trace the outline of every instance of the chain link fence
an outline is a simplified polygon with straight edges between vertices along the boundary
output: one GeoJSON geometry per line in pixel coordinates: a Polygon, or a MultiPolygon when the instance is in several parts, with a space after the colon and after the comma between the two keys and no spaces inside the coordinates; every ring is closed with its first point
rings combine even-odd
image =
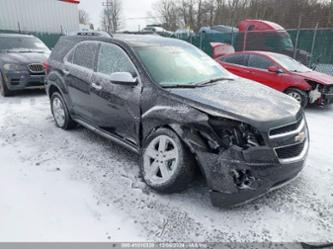
{"type": "Polygon", "coordinates": [[[315,28],[311,29],[295,29],[276,31],[270,31],[260,32],[256,31],[225,33],[216,33],[178,34],[174,37],[191,43],[201,49],[208,54],[212,56],[212,51],[211,42],[218,42],[232,45],[236,51],[252,50],[269,51],[285,54],[294,58],[306,65],[318,71],[333,75],[333,29],[322,29],[315,28]]]}

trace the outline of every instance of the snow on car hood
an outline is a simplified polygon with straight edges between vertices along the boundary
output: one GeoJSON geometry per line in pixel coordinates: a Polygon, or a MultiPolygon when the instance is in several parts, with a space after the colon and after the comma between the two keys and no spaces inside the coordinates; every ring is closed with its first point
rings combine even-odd
{"type": "Polygon", "coordinates": [[[298,72],[293,73],[299,76],[304,77],[306,79],[312,80],[317,82],[320,83],[327,85],[332,85],[333,83],[333,77],[327,74],[322,73],[315,71],[309,71],[311,72],[306,72],[302,73],[298,72]]]}
{"type": "Polygon", "coordinates": [[[16,52],[8,52],[10,53],[6,53],[0,54],[0,60],[3,64],[7,63],[20,64],[38,63],[42,63],[49,57],[49,53],[47,52],[44,53],[40,52],[22,52],[24,53],[16,52]]]}
{"type": "Polygon", "coordinates": [[[190,101],[192,106],[205,112],[213,115],[220,114],[252,125],[257,128],[266,129],[272,128],[272,125],[277,127],[286,123],[295,121],[301,111],[300,105],[292,98],[284,94],[255,82],[239,78],[234,81],[221,81],[216,84],[209,85],[192,89],[177,88],[169,89],[171,93],[183,97],[190,101]]]}

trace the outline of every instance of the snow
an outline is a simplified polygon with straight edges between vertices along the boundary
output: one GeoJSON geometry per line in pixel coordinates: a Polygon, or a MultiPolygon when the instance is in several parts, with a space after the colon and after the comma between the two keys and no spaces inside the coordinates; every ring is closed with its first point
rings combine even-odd
{"type": "Polygon", "coordinates": [[[306,110],[311,136],[311,150],[306,166],[300,177],[289,185],[245,206],[230,210],[224,210],[212,207],[204,182],[196,180],[189,189],[182,193],[170,195],[160,195],[146,187],[139,177],[138,156],[114,144],[83,128],[78,128],[72,131],[64,131],[55,127],[50,111],[47,96],[38,92],[25,92],[7,99],[0,98],[0,241],[44,241],[178,241],[279,241],[333,242],[333,155],[331,151],[333,144],[333,108],[321,108],[313,107],[306,110]]]}

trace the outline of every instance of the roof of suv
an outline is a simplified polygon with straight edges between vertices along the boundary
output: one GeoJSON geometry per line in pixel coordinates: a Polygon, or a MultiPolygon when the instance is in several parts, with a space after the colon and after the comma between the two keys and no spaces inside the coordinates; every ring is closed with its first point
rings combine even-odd
{"type": "Polygon", "coordinates": [[[119,40],[126,43],[127,44],[132,47],[137,47],[154,46],[169,45],[184,44],[184,41],[178,40],[180,39],[166,38],[161,36],[155,35],[136,35],[122,34],[118,34],[120,35],[115,35],[114,38],[115,40],[119,40]]]}
{"type": "Polygon", "coordinates": [[[62,36],[56,45],[51,54],[50,60],[61,61],[70,50],[77,44],[84,41],[91,41],[110,42],[114,41],[119,43],[121,42],[126,44],[131,47],[148,47],[152,46],[175,45],[183,45],[188,43],[177,39],[167,38],[155,35],[136,35],[122,34],[118,34],[113,36],[113,38],[109,37],[91,36],[74,35],[72,36],[62,36]]]}

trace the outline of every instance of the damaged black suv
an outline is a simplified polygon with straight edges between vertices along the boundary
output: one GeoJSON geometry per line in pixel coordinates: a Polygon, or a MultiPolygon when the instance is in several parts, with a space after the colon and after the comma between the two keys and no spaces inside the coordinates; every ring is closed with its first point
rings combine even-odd
{"type": "Polygon", "coordinates": [[[229,207],[241,204],[279,187],[294,179],[302,169],[308,152],[309,140],[307,124],[301,106],[290,97],[264,86],[235,76],[229,73],[199,49],[183,41],[152,36],[121,35],[113,38],[74,36],[62,37],[54,49],[49,60],[49,72],[47,78],[47,89],[51,102],[51,109],[57,126],[64,129],[70,129],[79,124],[140,154],[140,166],[143,179],[151,187],[159,192],[170,193],[180,191],[186,188],[193,178],[196,168],[200,169],[209,187],[212,201],[215,206],[229,207]]]}

